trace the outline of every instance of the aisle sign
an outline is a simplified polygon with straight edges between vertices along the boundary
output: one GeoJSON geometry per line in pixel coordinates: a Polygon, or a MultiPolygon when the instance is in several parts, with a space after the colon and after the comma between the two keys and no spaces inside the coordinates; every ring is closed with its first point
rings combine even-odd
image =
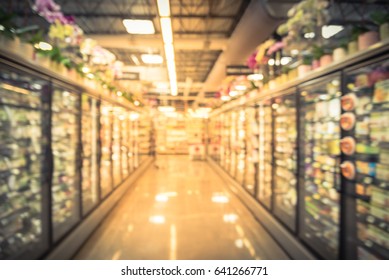
{"type": "Polygon", "coordinates": [[[248,67],[249,66],[241,65],[230,65],[226,67],[226,73],[227,77],[229,75],[239,76],[242,75],[249,75],[254,74],[253,70],[248,67]]]}

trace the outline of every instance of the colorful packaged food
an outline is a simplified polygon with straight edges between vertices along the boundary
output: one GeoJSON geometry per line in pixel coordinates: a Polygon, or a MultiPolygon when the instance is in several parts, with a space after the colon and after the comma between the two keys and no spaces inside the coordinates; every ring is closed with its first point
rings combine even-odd
{"type": "Polygon", "coordinates": [[[340,124],[342,129],[348,131],[354,128],[355,124],[355,115],[353,113],[349,113],[349,112],[341,115],[340,124]]]}
{"type": "Polygon", "coordinates": [[[340,166],[342,174],[346,179],[353,180],[355,177],[355,168],[354,164],[350,161],[344,161],[340,166]]]}
{"type": "Polygon", "coordinates": [[[342,152],[346,155],[350,155],[354,154],[355,150],[355,141],[353,137],[348,136],[343,138],[340,141],[340,147],[342,152]]]}
{"type": "Polygon", "coordinates": [[[387,165],[380,164],[376,164],[376,175],[377,179],[385,181],[389,181],[389,166],[387,165]]]}
{"type": "Polygon", "coordinates": [[[375,177],[376,175],[376,165],[378,165],[374,162],[356,161],[356,164],[357,172],[363,174],[368,175],[372,177],[375,177]]]}
{"type": "Polygon", "coordinates": [[[356,108],[358,99],[354,93],[349,93],[345,95],[341,98],[341,106],[344,111],[351,111],[355,109],[356,108]]]}

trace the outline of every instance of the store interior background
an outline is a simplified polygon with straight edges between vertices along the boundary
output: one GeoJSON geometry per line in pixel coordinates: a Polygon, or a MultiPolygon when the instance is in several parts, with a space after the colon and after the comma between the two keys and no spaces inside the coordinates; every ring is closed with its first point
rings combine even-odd
{"type": "Polygon", "coordinates": [[[239,198],[292,259],[389,259],[389,2],[382,0],[235,0],[194,1],[190,0],[96,0],[92,1],[52,0],[0,0],[0,259],[70,259],[125,193],[155,160],[166,155],[182,155],[191,160],[204,160],[231,185],[239,198]]]}

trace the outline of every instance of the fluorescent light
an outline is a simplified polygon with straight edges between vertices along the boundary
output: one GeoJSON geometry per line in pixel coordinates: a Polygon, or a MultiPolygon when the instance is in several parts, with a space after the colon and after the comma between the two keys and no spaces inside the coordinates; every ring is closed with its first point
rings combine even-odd
{"type": "Polygon", "coordinates": [[[281,65],[286,65],[292,61],[292,58],[290,57],[282,57],[281,60],[281,65]]]}
{"type": "Polygon", "coordinates": [[[172,44],[173,40],[172,27],[170,18],[162,18],[160,19],[161,25],[161,29],[162,33],[163,41],[165,44],[172,44]]]}
{"type": "Polygon", "coordinates": [[[170,80],[171,89],[171,93],[173,96],[177,96],[178,94],[178,89],[176,80],[170,80]]]}
{"type": "Polygon", "coordinates": [[[238,95],[238,92],[237,91],[233,91],[233,90],[229,92],[229,95],[232,97],[234,97],[238,95]]]}
{"type": "Polygon", "coordinates": [[[133,34],[154,34],[155,32],[154,26],[152,20],[140,20],[128,19],[124,19],[123,21],[123,25],[124,25],[128,33],[133,34]]]}
{"type": "Polygon", "coordinates": [[[168,61],[174,61],[174,57],[175,57],[174,53],[174,49],[173,44],[165,44],[164,47],[166,59],[168,61]]]}
{"type": "Polygon", "coordinates": [[[241,91],[245,91],[247,88],[247,86],[243,85],[236,85],[235,88],[236,90],[241,91]]]}
{"type": "Polygon", "coordinates": [[[258,81],[263,80],[264,76],[261,74],[252,74],[247,76],[248,80],[254,81],[258,81]]]}
{"type": "Polygon", "coordinates": [[[161,55],[153,54],[142,54],[141,57],[142,61],[147,64],[161,64],[163,63],[163,59],[161,55]]]}
{"type": "Polygon", "coordinates": [[[169,0],[157,0],[159,15],[161,17],[169,17],[170,15],[170,9],[169,0]]]}
{"type": "Polygon", "coordinates": [[[140,115],[138,113],[132,112],[130,114],[130,120],[134,121],[140,118],[139,117],[140,115]]]}
{"type": "Polygon", "coordinates": [[[133,54],[130,56],[133,61],[136,65],[140,65],[140,62],[137,56],[133,54]]]}
{"type": "Polygon", "coordinates": [[[40,42],[36,44],[33,46],[37,49],[43,50],[44,51],[48,51],[52,50],[52,46],[49,43],[45,42],[40,42]]]}
{"type": "Polygon", "coordinates": [[[153,216],[149,217],[149,221],[150,223],[159,224],[164,224],[165,222],[165,217],[161,215],[155,215],[157,216],[153,216]]]}
{"type": "Polygon", "coordinates": [[[175,108],[171,106],[159,106],[158,109],[158,111],[163,112],[174,112],[175,110],[175,108]]]}
{"type": "Polygon", "coordinates": [[[81,69],[84,74],[85,72],[85,74],[90,72],[90,69],[88,67],[84,66],[85,67],[81,67],[83,68],[81,69]]]}
{"type": "Polygon", "coordinates": [[[315,33],[313,32],[309,32],[304,34],[304,38],[308,39],[312,39],[315,38],[315,33]]]}
{"type": "Polygon", "coordinates": [[[326,39],[327,39],[335,35],[344,29],[344,27],[339,25],[324,25],[326,26],[322,26],[322,37],[326,39]]]}

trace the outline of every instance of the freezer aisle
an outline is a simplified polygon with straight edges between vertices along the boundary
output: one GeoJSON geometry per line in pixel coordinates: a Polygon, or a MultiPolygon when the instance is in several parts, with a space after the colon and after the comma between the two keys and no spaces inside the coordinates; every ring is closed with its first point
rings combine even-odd
{"type": "Polygon", "coordinates": [[[151,166],[127,193],[76,255],[74,259],[288,259],[288,257],[239,200],[229,191],[224,182],[211,168],[206,162],[192,161],[186,156],[159,156],[155,166],[151,166]]]}

